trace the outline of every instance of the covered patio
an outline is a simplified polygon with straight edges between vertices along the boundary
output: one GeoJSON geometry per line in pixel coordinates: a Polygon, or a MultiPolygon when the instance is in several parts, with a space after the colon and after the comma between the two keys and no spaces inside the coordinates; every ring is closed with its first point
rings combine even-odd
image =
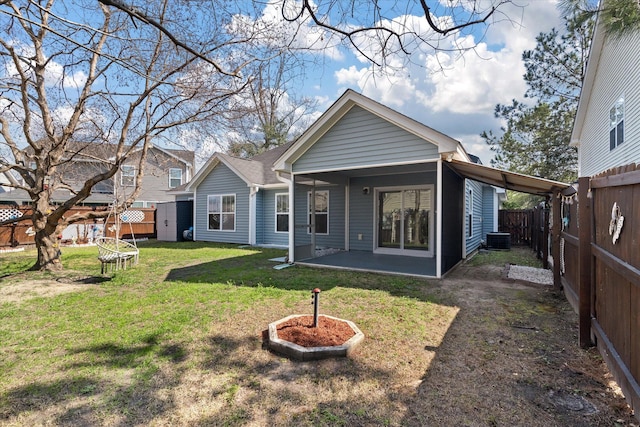
{"type": "Polygon", "coordinates": [[[420,257],[396,255],[378,254],[366,251],[342,251],[328,255],[311,258],[296,262],[296,264],[314,267],[319,267],[360,271],[410,276],[427,277],[436,277],[436,259],[432,257],[428,258],[420,257]]]}

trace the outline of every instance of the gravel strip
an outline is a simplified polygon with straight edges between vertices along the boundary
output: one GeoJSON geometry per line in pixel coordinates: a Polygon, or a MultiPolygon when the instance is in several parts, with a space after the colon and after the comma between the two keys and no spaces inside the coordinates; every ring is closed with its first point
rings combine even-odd
{"type": "Polygon", "coordinates": [[[517,280],[521,280],[533,283],[547,285],[553,285],[553,274],[551,270],[533,267],[510,265],[508,273],[508,278],[517,280]]]}

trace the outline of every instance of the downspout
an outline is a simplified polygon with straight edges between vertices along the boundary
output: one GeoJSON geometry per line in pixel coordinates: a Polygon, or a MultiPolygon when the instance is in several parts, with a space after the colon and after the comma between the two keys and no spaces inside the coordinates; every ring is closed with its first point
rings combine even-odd
{"type": "Polygon", "coordinates": [[[291,173],[291,179],[287,178],[282,175],[280,171],[276,171],[277,179],[284,183],[288,184],[289,208],[289,221],[288,244],[288,262],[293,264],[294,260],[295,236],[294,199],[294,177],[291,173]]]}
{"type": "Polygon", "coordinates": [[[438,159],[437,164],[437,203],[436,226],[436,277],[439,278],[442,276],[442,234],[443,194],[443,168],[442,159],[438,159]]]}

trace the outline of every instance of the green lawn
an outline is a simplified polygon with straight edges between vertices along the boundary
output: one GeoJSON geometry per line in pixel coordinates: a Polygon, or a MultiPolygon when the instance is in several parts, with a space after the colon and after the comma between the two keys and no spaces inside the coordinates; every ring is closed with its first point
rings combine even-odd
{"type": "MultiPolygon", "coordinates": [[[[275,270],[271,258],[285,255],[284,251],[198,243],[164,243],[151,241],[140,243],[140,264],[134,268],[101,277],[96,247],[63,248],[64,273],[51,274],[25,271],[33,262],[35,251],[0,254],[0,419],[19,425],[47,417],[51,423],[147,424],[155,420],[162,424],[201,422],[205,419],[231,425],[258,417],[265,410],[238,401],[236,394],[250,394],[271,384],[263,384],[263,367],[282,359],[262,349],[260,335],[269,323],[293,313],[311,313],[311,289],[321,288],[321,312],[355,321],[372,342],[407,342],[417,340],[438,345],[457,308],[442,304],[431,294],[429,282],[411,278],[298,267],[275,270]],[[196,392],[202,385],[207,392],[208,407],[202,407],[196,392]],[[186,402],[177,405],[175,393],[195,394],[186,402]],[[56,294],[56,288],[70,292],[56,294]]],[[[394,345],[363,350],[360,357],[372,363],[382,356],[399,358],[388,366],[386,362],[374,369],[394,369],[401,380],[407,361],[402,358],[403,346],[394,345]]],[[[316,409],[301,413],[301,422],[330,416],[316,409]]],[[[261,401],[269,415],[278,401],[261,401]]],[[[374,387],[380,379],[365,381],[365,387],[374,387]]],[[[424,362],[414,364],[424,372],[424,362]]]]}

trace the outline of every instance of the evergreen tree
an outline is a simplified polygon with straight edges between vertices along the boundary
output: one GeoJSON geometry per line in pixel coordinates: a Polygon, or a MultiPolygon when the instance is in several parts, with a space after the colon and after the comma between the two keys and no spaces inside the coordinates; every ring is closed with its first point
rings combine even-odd
{"type": "Polygon", "coordinates": [[[491,132],[483,132],[481,135],[496,154],[492,166],[530,175],[567,182],[575,180],[577,176],[577,154],[575,148],[569,146],[570,138],[594,23],[593,16],[577,12],[565,17],[565,31],[562,35],[555,29],[548,33],[538,34],[536,48],[524,52],[522,56],[526,69],[524,76],[528,88],[524,96],[536,102],[531,106],[513,99],[512,105],[496,105],[495,116],[505,120],[501,135],[496,135],[491,132]]]}

